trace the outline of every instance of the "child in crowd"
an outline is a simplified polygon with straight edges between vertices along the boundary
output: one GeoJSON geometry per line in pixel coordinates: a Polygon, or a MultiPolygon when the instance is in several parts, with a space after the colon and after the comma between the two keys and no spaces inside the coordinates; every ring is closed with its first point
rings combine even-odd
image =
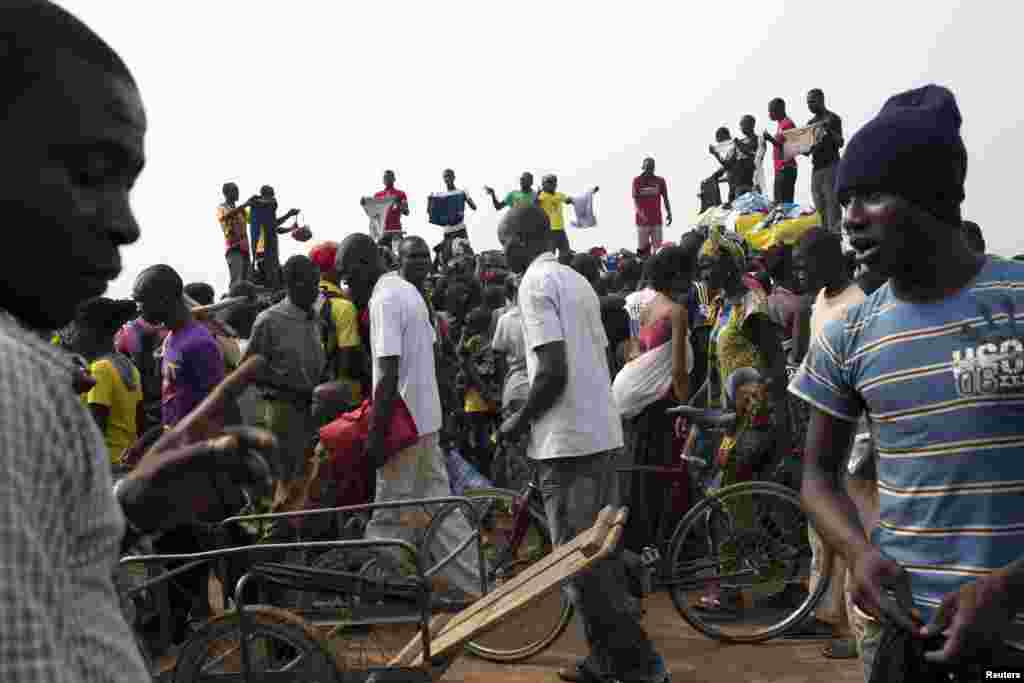
{"type": "Polygon", "coordinates": [[[467,317],[462,337],[457,350],[461,367],[457,383],[464,397],[463,408],[465,415],[463,435],[463,454],[485,476],[490,478],[491,452],[491,433],[496,426],[497,410],[496,405],[500,397],[502,376],[499,372],[498,361],[492,348],[489,332],[491,320],[491,310],[481,306],[472,310],[467,317]]]}
{"type": "Polygon", "coordinates": [[[116,301],[105,298],[95,298],[84,302],[79,308],[75,323],[77,333],[74,350],[86,359],[89,373],[95,381],[95,385],[81,396],[83,404],[88,408],[103,436],[109,452],[110,462],[115,474],[122,471],[122,456],[141,434],[143,394],[141,374],[129,358],[114,349],[114,336],[118,329],[136,313],[134,301],[116,301]]]}

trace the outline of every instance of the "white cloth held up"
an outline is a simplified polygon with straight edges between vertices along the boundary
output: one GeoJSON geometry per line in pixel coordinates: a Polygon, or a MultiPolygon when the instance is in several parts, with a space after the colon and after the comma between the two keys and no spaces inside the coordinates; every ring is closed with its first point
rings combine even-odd
{"type": "Polygon", "coordinates": [[[571,198],[571,202],[577,219],[570,224],[576,228],[591,228],[597,226],[597,220],[594,214],[593,205],[594,191],[590,190],[583,195],[571,198]]]}
{"type": "Polygon", "coordinates": [[[379,241],[383,235],[386,216],[389,209],[395,201],[395,197],[391,197],[378,199],[370,197],[363,197],[363,208],[370,220],[369,225],[369,233],[374,241],[379,241]]]}

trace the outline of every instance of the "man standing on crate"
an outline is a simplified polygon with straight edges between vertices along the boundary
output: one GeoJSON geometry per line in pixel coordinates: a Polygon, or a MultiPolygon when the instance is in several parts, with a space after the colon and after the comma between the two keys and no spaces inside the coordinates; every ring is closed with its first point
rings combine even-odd
{"type": "MultiPolygon", "coordinates": [[[[394,251],[393,241],[401,239],[403,231],[401,217],[410,215],[410,210],[406,193],[395,187],[396,177],[394,170],[386,170],[383,176],[384,189],[375,193],[372,199],[379,200],[391,200],[392,204],[386,211],[380,240],[380,244],[390,250],[394,251]]],[[[365,205],[367,200],[363,199],[360,204],[365,205]]]]}
{"type": "Polygon", "coordinates": [[[451,257],[451,244],[456,239],[469,239],[465,223],[465,209],[467,205],[474,211],[478,210],[476,204],[466,191],[455,186],[455,172],[451,169],[445,169],[443,173],[444,191],[439,193],[433,193],[428,196],[427,209],[428,219],[431,224],[441,227],[444,231],[443,240],[435,249],[438,254],[438,263],[445,267],[451,257]]]}
{"type": "MultiPolygon", "coordinates": [[[[499,236],[511,270],[524,273],[518,292],[531,387],[524,407],[502,424],[501,435],[511,443],[531,430],[531,454],[536,463],[553,542],[562,545],[592,526],[603,505],[617,498],[613,454],[623,447],[622,423],[613,403],[604,332],[597,295],[587,280],[550,254],[551,228],[547,215],[538,207],[513,209],[500,224],[499,236]]],[[[620,557],[613,557],[595,565],[591,570],[569,582],[567,589],[579,613],[591,654],[561,674],[562,680],[596,682],[609,677],[620,681],[661,683],[670,679],[664,663],[627,603],[626,568],[620,557]]]]}
{"type": "Polygon", "coordinates": [[[809,152],[813,167],[811,186],[813,201],[824,226],[838,235],[841,231],[841,223],[842,211],[838,201],[835,189],[835,177],[840,155],[839,151],[844,145],[841,117],[825,108],[825,96],[821,89],[816,88],[809,91],[807,97],[807,106],[814,116],[807,125],[820,127],[816,135],[814,144],[809,152]]]}
{"type": "Polygon", "coordinates": [[[641,174],[634,179],[632,185],[632,196],[636,212],[636,222],[638,238],[638,256],[643,257],[651,255],[656,245],[660,244],[663,238],[663,225],[672,225],[672,212],[667,189],[667,184],[663,177],[655,175],[655,159],[648,157],[643,161],[641,174]],[[665,221],[662,220],[662,200],[665,206],[665,221]]]}

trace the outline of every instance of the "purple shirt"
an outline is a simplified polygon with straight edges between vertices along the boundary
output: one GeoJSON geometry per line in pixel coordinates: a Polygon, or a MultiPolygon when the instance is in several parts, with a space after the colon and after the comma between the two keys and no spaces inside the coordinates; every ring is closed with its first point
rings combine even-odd
{"type": "Polygon", "coordinates": [[[164,342],[162,372],[162,421],[165,426],[174,426],[198,405],[225,376],[225,365],[221,349],[205,326],[191,320],[182,329],[169,333],[164,342]]]}

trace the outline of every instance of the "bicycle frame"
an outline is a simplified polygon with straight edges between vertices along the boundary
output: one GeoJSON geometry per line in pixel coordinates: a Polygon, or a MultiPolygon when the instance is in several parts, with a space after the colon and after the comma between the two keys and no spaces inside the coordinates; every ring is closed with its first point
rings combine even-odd
{"type": "MultiPolygon", "coordinates": [[[[222,521],[219,526],[280,519],[291,519],[324,514],[348,513],[429,505],[441,505],[454,503],[466,513],[474,531],[451,552],[432,566],[424,571],[425,578],[430,579],[450,563],[474,541],[480,539],[479,518],[476,509],[468,498],[452,496],[383,502],[349,506],[345,506],[288,512],[233,516],[222,521]]],[[[487,585],[484,573],[485,561],[482,544],[477,542],[478,568],[481,578],[481,592],[486,593],[487,585]]]]}

